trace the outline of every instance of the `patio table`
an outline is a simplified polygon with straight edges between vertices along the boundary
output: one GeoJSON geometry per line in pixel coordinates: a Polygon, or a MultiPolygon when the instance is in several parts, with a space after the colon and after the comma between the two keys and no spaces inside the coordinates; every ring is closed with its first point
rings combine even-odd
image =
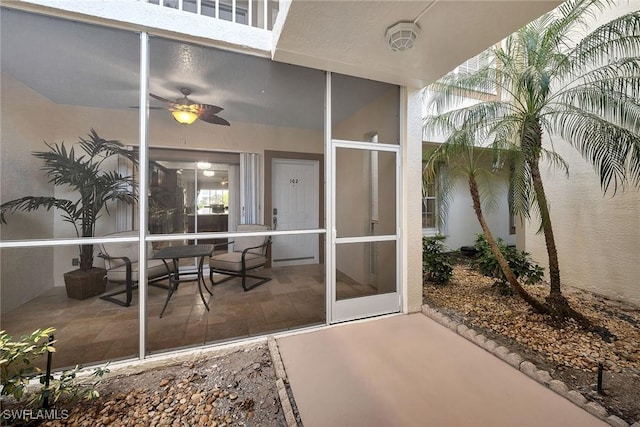
{"type": "MultiPolygon", "coordinates": [[[[196,245],[170,246],[161,249],[153,255],[153,259],[172,259],[175,273],[169,271],[169,279],[170,285],[168,291],[167,298],[159,317],[162,318],[169,301],[181,282],[190,282],[197,281],[199,293],[208,312],[209,308],[202,291],[202,285],[206,289],[209,294],[213,295],[204,282],[203,271],[204,258],[212,253],[214,246],[210,244],[194,244],[196,245]],[[186,279],[180,278],[178,266],[179,259],[184,258],[194,258],[198,258],[198,266],[195,278],[191,277],[186,279]]],[[[185,273],[190,276],[193,276],[193,273],[185,273]]]]}

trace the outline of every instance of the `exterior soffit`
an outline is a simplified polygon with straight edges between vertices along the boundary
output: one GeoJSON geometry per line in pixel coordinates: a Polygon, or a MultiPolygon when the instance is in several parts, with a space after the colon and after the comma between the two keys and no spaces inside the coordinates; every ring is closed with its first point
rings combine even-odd
{"type": "Polygon", "coordinates": [[[430,83],[519,28],[560,4],[557,0],[456,1],[444,0],[375,1],[365,0],[335,1],[307,0],[294,0],[284,4],[274,32],[273,60],[279,61],[408,86],[422,87],[430,83]],[[419,16],[418,24],[422,29],[413,49],[403,52],[392,52],[385,39],[385,30],[399,21],[412,21],[419,16]]]}

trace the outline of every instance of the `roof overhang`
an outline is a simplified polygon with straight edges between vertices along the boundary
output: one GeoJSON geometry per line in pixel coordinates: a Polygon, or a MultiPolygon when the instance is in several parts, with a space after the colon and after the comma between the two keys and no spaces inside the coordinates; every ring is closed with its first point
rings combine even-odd
{"type": "Polygon", "coordinates": [[[422,87],[434,81],[460,64],[501,40],[514,31],[560,4],[558,0],[477,0],[467,1],[445,0],[386,0],[382,1],[362,0],[281,0],[280,13],[274,29],[273,60],[392,83],[416,87],[422,87]],[[413,48],[402,52],[395,52],[390,49],[385,38],[387,28],[401,21],[414,21],[416,17],[421,30],[413,48]]]}

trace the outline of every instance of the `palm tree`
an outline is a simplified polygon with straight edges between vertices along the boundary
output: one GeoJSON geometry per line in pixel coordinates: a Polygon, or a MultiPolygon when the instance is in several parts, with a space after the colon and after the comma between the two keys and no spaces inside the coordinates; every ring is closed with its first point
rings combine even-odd
{"type": "MultiPolygon", "coordinates": [[[[494,168],[490,171],[484,166],[487,161],[487,152],[474,144],[477,137],[468,126],[463,125],[459,130],[449,123],[451,127],[448,139],[429,154],[423,169],[423,183],[428,184],[438,179],[442,165],[449,165],[448,174],[463,173],[467,180],[473,204],[473,208],[490,248],[506,278],[515,293],[539,312],[548,313],[546,306],[527,292],[518,281],[496,241],[488,225],[483,212],[481,200],[481,190],[479,184],[479,178],[498,171],[499,167],[494,168]]],[[[451,177],[449,175],[439,187],[439,197],[441,205],[445,207],[448,203],[450,189],[448,182],[451,177]]],[[[438,125],[442,127],[446,124],[441,121],[438,125]]],[[[424,123],[429,126],[430,122],[428,120],[424,123]]]]}
{"type": "MultiPolygon", "coordinates": [[[[72,200],[50,196],[27,196],[3,203],[0,207],[0,223],[7,223],[5,214],[20,211],[27,212],[42,209],[48,210],[57,209],[61,211],[63,220],[72,224],[78,237],[94,237],[96,225],[103,209],[108,213],[107,202],[117,200],[133,204],[137,199],[133,178],[105,168],[104,162],[117,156],[122,156],[137,165],[137,153],[124,147],[119,141],[107,140],[99,137],[95,130],[91,129],[88,139],[80,138],[79,145],[84,153],[77,155],[74,148],[67,150],[64,143],[45,143],[49,150],[32,154],[43,161],[42,169],[54,186],[64,186],[78,194],[78,200],[72,200]]],[[[80,250],[80,270],[90,270],[93,266],[93,245],[81,245],[80,250]]]]}
{"type": "MultiPolygon", "coordinates": [[[[569,306],[561,291],[559,263],[548,203],[540,171],[540,164],[545,159],[564,167],[562,159],[551,150],[543,151],[543,135],[561,137],[561,141],[571,144],[592,164],[599,175],[603,192],[615,191],[630,184],[640,186],[640,11],[631,12],[595,28],[589,26],[611,2],[599,0],[570,0],[508,37],[502,45],[486,52],[492,60],[476,72],[447,75],[429,88],[435,93],[430,105],[442,119],[485,131],[494,150],[509,151],[514,167],[511,197],[514,212],[530,219],[532,212],[537,211],[546,243],[549,265],[550,287],[547,303],[557,317],[580,317],[569,306]],[[479,93],[484,95],[476,104],[464,107],[461,102],[466,98],[478,98],[479,93]],[[579,34],[585,34],[580,41],[575,39],[579,34]]],[[[434,120],[432,130],[443,133],[447,129],[437,124],[445,121],[434,120]]]]}

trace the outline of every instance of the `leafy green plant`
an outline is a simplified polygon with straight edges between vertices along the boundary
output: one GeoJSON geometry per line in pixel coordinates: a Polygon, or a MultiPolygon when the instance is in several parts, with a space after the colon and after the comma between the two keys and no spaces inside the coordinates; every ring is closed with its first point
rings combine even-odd
{"type": "MultiPolygon", "coordinates": [[[[493,286],[497,288],[502,295],[512,295],[513,292],[496,259],[490,248],[486,238],[483,234],[478,234],[474,245],[479,254],[471,264],[485,276],[492,277],[496,279],[493,286]]],[[[502,253],[505,257],[510,267],[517,279],[527,284],[534,284],[540,282],[543,276],[543,268],[536,264],[532,261],[529,254],[506,244],[502,239],[498,238],[497,243],[502,253]]]]}
{"type": "Polygon", "coordinates": [[[440,235],[437,235],[432,237],[423,237],[423,270],[427,279],[436,283],[441,284],[448,283],[452,275],[453,268],[449,258],[445,252],[445,248],[443,244],[445,237],[440,235]]]}
{"type": "Polygon", "coordinates": [[[82,384],[76,381],[78,372],[83,368],[77,365],[74,369],[64,371],[57,377],[51,376],[47,387],[47,375],[34,363],[42,356],[56,351],[53,345],[56,341],[49,341],[49,336],[56,330],[53,328],[37,329],[32,334],[22,336],[19,340],[15,340],[2,329],[0,335],[0,396],[12,396],[19,401],[24,398],[27,405],[46,402],[55,403],[62,397],[73,399],[81,397],[88,399],[98,398],[99,394],[96,389],[101,377],[109,371],[106,366],[95,369],[91,376],[98,380],[82,384]],[[27,393],[27,387],[32,379],[38,377],[42,387],[32,393],[27,393]]]}
{"type": "Polygon", "coordinates": [[[55,348],[52,346],[53,342],[49,342],[48,337],[55,330],[52,328],[45,329],[38,329],[29,335],[25,335],[16,341],[9,335],[4,330],[0,331],[0,384],[2,387],[0,391],[0,396],[10,395],[14,397],[18,400],[22,398],[25,392],[30,380],[40,374],[41,370],[33,362],[48,352],[55,352],[55,348]]]}
{"type": "Polygon", "coordinates": [[[50,383],[46,387],[46,375],[40,376],[40,382],[43,386],[35,393],[30,398],[29,403],[43,403],[47,397],[49,403],[56,403],[63,397],[73,400],[81,398],[87,400],[91,400],[99,397],[100,395],[96,388],[104,374],[109,372],[108,366],[96,368],[89,377],[96,379],[91,382],[79,384],[76,380],[78,372],[83,368],[77,364],[73,369],[63,371],[58,378],[54,377],[50,377],[50,383]]]}

